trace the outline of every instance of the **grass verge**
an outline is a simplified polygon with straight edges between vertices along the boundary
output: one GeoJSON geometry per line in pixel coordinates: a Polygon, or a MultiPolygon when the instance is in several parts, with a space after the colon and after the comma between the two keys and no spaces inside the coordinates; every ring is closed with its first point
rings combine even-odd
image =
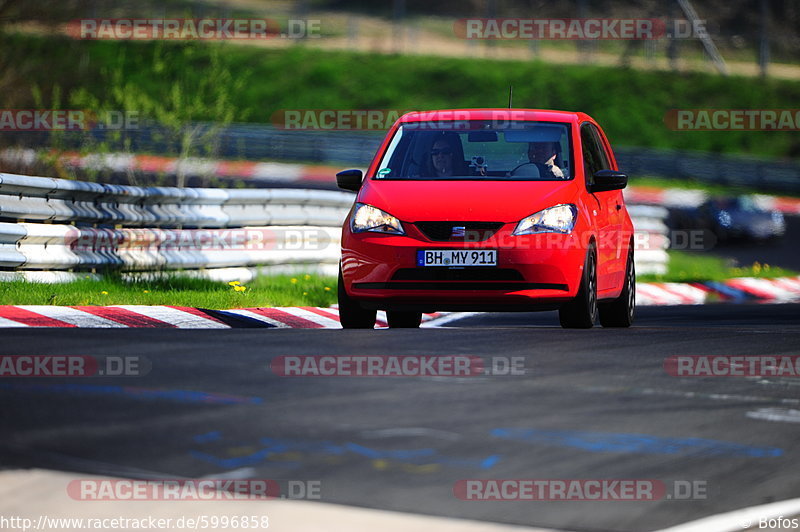
{"type": "Polygon", "coordinates": [[[641,275],[637,277],[637,282],[684,282],[717,281],[738,277],[775,278],[800,275],[795,271],[756,262],[746,267],[733,267],[728,259],[713,256],[679,251],[668,251],[670,258],[667,274],[661,275],[641,275]]]}
{"type": "Polygon", "coordinates": [[[305,274],[260,277],[247,284],[229,284],[206,280],[175,276],[158,279],[126,281],[119,277],[107,276],[100,280],[83,279],[68,283],[48,284],[14,281],[0,282],[0,300],[3,304],[20,305],[63,305],[67,306],[116,305],[169,305],[215,309],[226,309],[250,307],[300,306],[313,306],[328,307],[336,302],[336,279],[305,274]]]}

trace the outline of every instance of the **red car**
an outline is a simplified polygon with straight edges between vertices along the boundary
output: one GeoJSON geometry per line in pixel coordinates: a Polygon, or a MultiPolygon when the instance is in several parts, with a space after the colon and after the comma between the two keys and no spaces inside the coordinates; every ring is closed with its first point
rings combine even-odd
{"type": "Polygon", "coordinates": [[[344,328],[374,328],[377,310],[386,310],[389,327],[419,327],[423,311],[511,311],[558,310],[562,327],[591,328],[598,318],[605,327],[630,327],[635,309],[635,283],[632,223],[621,194],[628,177],[619,171],[612,149],[600,126],[585,113],[537,110],[482,109],[416,112],[403,115],[391,128],[364,176],[358,169],[337,173],[338,187],[359,192],[343,227],[338,293],[340,320],[344,328]]]}

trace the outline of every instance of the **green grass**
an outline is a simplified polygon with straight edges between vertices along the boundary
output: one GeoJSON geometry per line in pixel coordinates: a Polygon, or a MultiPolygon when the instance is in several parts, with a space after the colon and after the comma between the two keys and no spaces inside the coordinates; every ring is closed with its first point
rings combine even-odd
{"type": "Polygon", "coordinates": [[[5,51],[8,75],[17,80],[13,90],[0,94],[0,105],[6,108],[36,107],[26,88],[36,84],[46,96],[57,83],[65,95],[82,88],[103,100],[114,89],[110,71],[121,71],[121,83],[130,84],[153,98],[161,98],[178,78],[189,88],[197,86],[209,67],[211,47],[220,46],[222,63],[234,75],[250,71],[248,82],[234,100],[237,106],[233,120],[268,124],[273,113],[282,109],[427,109],[465,107],[505,107],[509,85],[514,84],[514,107],[585,111],[601,122],[613,145],[684,149],[781,157],[800,157],[800,136],[791,131],[752,132],[744,131],[671,131],[663,121],[668,109],[721,108],[746,109],[793,109],[800,98],[800,81],[721,76],[711,73],[677,73],[582,65],[557,65],[533,61],[370,54],[348,51],[325,51],[298,44],[284,50],[226,44],[200,44],[188,55],[181,52],[184,42],[76,41],[53,36],[0,35],[0,55],[5,51]],[[166,52],[161,63],[152,59],[158,45],[166,52]]]}
{"type": "Polygon", "coordinates": [[[200,279],[173,276],[157,279],[127,282],[116,276],[108,276],[100,280],[86,279],[60,284],[46,284],[17,281],[0,282],[0,300],[3,304],[22,305],[169,305],[215,309],[225,309],[250,307],[301,306],[314,306],[327,307],[336,302],[336,279],[305,274],[257,277],[252,282],[240,285],[246,289],[239,291],[229,284],[200,279]]]}
{"type": "Polygon", "coordinates": [[[637,276],[637,282],[680,282],[719,281],[736,277],[774,278],[800,275],[795,271],[756,262],[748,267],[734,267],[729,260],[722,258],[697,252],[693,253],[672,250],[668,252],[670,259],[667,273],[663,275],[656,275],[650,274],[637,276]]]}

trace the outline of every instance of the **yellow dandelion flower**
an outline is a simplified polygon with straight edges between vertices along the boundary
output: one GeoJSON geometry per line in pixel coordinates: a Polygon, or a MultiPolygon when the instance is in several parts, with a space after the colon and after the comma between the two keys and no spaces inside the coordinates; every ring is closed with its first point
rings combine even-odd
{"type": "Polygon", "coordinates": [[[290,281],[293,284],[295,284],[299,281],[295,278],[291,278],[290,281]]]}
{"type": "Polygon", "coordinates": [[[108,291],[101,291],[101,294],[106,295],[108,295],[108,291]]]}
{"type": "Polygon", "coordinates": [[[143,290],[143,293],[150,293],[150,291],[148,290],[143,290]]]}
{"type": "Polygon", "coordinates": [[[234,286],[234,290],[238,292],[243,292],[247,289],[245,286],[237,285],[238,286],[234,286]]]}
{"type": "Polygon", "coordinates": [[[311,275],[307,274],[305,275],[304,276],[304,280],[308,281],[309,280],[311,279],[311,275]]]}
{"type": "Polygon", "coordinates": [[[324,286],[324,290],[326,291],[330,291],[331,289],[331,288],[326,286],[325,288],[324,286]]]}
{"type": "Polygon", "coordinates": [[[308,292],[303,292],[303,296],[307,296],[308,294],[308,292]]]}
{"type": "Polygon", "coordinates": [[[232,281],[227,283],[231,286],[239,286],[241,284],[240,281],[232,281]]]}

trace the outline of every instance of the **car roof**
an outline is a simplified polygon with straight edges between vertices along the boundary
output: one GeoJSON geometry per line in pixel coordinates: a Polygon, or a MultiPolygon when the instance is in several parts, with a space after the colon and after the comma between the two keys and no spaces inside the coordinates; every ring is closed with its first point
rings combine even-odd
{"type": "Polygon", "coordinates": [[[577,123],[586,122],[597,123],[588,115],[581,112],[560,111],[556,110],[501,108],[475,108],[471,109],[451,109],[409,112],[399,118],[399,123],[427,121],[472,120],[514,120],[577,123]]]}

